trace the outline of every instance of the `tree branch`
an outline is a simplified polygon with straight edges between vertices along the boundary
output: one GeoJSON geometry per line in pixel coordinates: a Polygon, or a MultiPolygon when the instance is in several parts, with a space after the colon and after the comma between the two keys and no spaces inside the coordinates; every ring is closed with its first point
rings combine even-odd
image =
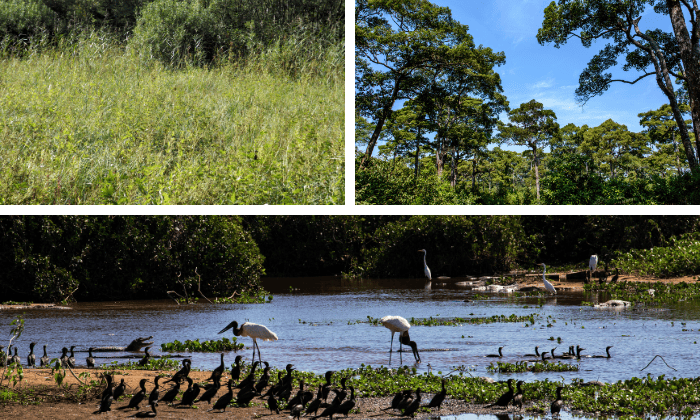
{"type": "Polygon", "coordinates": [[[199,278],[198,285],[198,291],[201,296],[211,304],[212,303],[201,291],[201,277],[197,272],[197,266],[195,269],[195,274],[197,274],[199,278]]]}

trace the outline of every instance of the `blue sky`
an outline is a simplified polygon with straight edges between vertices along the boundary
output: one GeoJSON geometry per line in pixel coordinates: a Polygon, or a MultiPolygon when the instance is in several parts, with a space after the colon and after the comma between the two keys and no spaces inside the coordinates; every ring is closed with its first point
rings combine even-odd
{"type": "MultiPolygon", "coordinates": [[[[496,51],[504,51],[507,63],[495,70],[501,75],[503,88],[512,109],[534,98],[556,113],[560,127],[569,124],[597,126],[609,119],[625,125],[632,131],[641,131],[637,114],[658,108],[668,101],[652,77],[648,77],[634,85],[615,83],[605,93],[590,100],[583,108],[576,101],[574,92],[578,85],[579,75],[589,61],[606,43],[595,43],[589,48],[584,48],[577,39],[573,39],[558,49],[550,44],[543,46],[537,42],[536,35],[544,17],[544,10],[551,1],[539,0],[464,0],[460,1],[444,0],[431,0],[434,4],[450,7],[455,19],[469,26],[469,31],[477,45],[481,44],[496,51]]],[[[640,21],[641,30],[660,28],[671,31],[669,17],[658,15],[649,7],[640,21]]],[[[613,79],[632,80],[639,76],[635,73],[612,69],[613,79]]]]}

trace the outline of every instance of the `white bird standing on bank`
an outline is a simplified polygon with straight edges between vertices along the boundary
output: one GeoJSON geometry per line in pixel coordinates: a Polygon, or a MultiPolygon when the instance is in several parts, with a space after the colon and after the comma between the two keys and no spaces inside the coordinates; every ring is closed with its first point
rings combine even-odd
{"type": "Polygon", "coordinates": [[[591,274],[592,276],[592,274],[596,269],[598,261],[598,256],[596,255],[591,255],[589,262],[589,267],[591,274]]]}
{"type": "Polygon", "coordinates": [[[430,281],[432,280],[431,275],[430,269],[428,268],[426,260],[427,252],[425,249],[424,249],[417,251],[419,252],[423,252],[424,254],[424,273],[425,275],[428,279],[430,281]]]}
{"type": "Polygon", "coordinates": [[[260,351],[256,340],[260,339],[264,341],[275,341],[279,339],[276,334],[263,325],[246,322],[242,324],[239,329],[237,321],[233,321],[218,333],[220,334],[232,328],[235,336],[251,337],[254,343],[253,352],[253,360],[254,362],[255,350],[257,346],[259,359],[261,361],[260,351]]]}
{"type": "Polygon", "coordinates": [[[542,273],[545,289],[554,294],[556,294],[556,290],[552,284],[546,280],[545,276],[546,270],[546,265],[543,263],[539,264],[537,264],[543,266],[543,275],[542,273]]]}

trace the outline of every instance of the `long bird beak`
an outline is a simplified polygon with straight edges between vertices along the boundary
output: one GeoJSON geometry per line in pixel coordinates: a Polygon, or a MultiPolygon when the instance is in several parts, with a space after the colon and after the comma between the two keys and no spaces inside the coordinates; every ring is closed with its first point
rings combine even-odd
{"type": "Polygon", "coordinates": [[[237,321],[233,321],[223,329],[220,332],[219,330],[219,334],[223,333],[228,330],[232,328],[236,322],[237,321]]]}

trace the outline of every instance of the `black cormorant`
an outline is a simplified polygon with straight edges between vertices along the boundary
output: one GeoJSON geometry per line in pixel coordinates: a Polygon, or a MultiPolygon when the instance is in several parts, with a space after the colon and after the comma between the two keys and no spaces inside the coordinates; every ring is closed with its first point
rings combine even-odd
{"type": "Polygon", "coordinates": [[[557,416],[560,412],[563,405],[563,401],[561,396],[561,392],[563,389],[563,387],[557,387],[556,390],[556,400],[551,403],[551,413],[552,415],[557,414],[557,416]]]}
{"type": "Polygon", "coordinates": [[[230,404],[233,399],[233,395],[232,386],[234,381],[231,379],[229,379],[228,384],[228,392],[221,396],[216,402],[212,408],[207,411],[218,410],[222,410],[222,412],[225,412],[226,407],[230,404]]]}
{"type": "Polygon", "coordinates": [[[524,381],[518,381],[516,385],[517,385],[517,391],[513,398],[513,405],[519,407],[519,410],[522,410],[523,401],[524,395],[523,397],[523,392],[521,387],[524,383],[524,381]]]}
{"type": "Polygon", "coordinates": [[[36,357],[34,353],[34,347],[37,343],[36,342],[32,342],[31,344],[30,342],[30,352],[28,356],[27,357],[27,366],[35,367],[36,357]]]}
{"type": "Polygon", "coordinates": [[[47,356],[46,347],[48,346],[44,345],[43,348],[43,355],[40,359],[40,366],[48,366],[48,365],[50,361],[49,357],[47,356]]]}
{"type": "Polygon", "coordinates": [[[339,414],[341,413],[348,417],[349,412],[354,408],[356,403],[355,400],[354,388],[351,384],[349,387],[351,391],[351,395],[350,399],[341,403],[337,410],[338,415],[339,414]]]}
{"type": "Polygon", "coordinates": [[[421,390],[419,387],[416,391],[416,398],[407,406],[402,415],[403,416],[409,416],[413,417],[420,406],[421,398],[421,390]]]}
{"type": "Polygon", "coordinates": [[[502,352],[502,350],[504,346],[502,346],[498,348],[498,354],[488,354],[484,357],[495,357],[499,358],[503,357],[502,352]]]}
{"type": "Polygon", "coordinates": [[[160,378],[160,376],[156,376],[155,381],[155,386],[150,395],[149,396],[149,405],[153,405],[155,403],[159,400],[159,386],[158,382],[160,378]]]}
{"type": "Polygon", "coordinates": [[[494,403],[486,406],[486,408],[495,407],[493,406],[507,407],[513,398],[514,394],[513,386],[513,382],[516,382],[513,378],[507,380],[508,387],[508,391],[501,395],[499,399],[494,403]]]}
{"type": "Polygon", "coordinates": [[[93,348],[91,346],[89,349],[89,355],[86,359],[87,367],[90,368],[94,368],[95,364],[95,360],[93,356],[92,357],[92,352],[93,348]]]}
{"type": "Polygon", "coordinates": [[[120,407],[120,409],[124,409],[133,408],[139,409],[139,406],[144,399],[146,394],[146,390],[145,385],[147,381],[146,379],[141,379],[139,385],[140,389],[137,393],[133,395],[128,405],[124,407],[120,407]]]}
{"type": "Polygon", "coordinates": [[[614,346],[607,346],[606,349],[606,356],[604,355],[598,355],[590,356],[593,358],[611,358],[611,356],[608,350],[614,346]]]}
{"type": "Polygon", "coordinates": [[[445,386],[446,380],[444,377],[442,380],[442,390],[434,396],[430,403],[426,406],[429,408],[432,408],[437,407],[439,411],[441,406],[446,396],[446,388],[445,386]]]}
{"type": "Polygon", "coordinates": [[[152,348],[149,346],[144,349],[145,354],[143,358],[139,360],[139,366],[143,366],[147,365],[150,359],[149,349],[152,348]]]}

